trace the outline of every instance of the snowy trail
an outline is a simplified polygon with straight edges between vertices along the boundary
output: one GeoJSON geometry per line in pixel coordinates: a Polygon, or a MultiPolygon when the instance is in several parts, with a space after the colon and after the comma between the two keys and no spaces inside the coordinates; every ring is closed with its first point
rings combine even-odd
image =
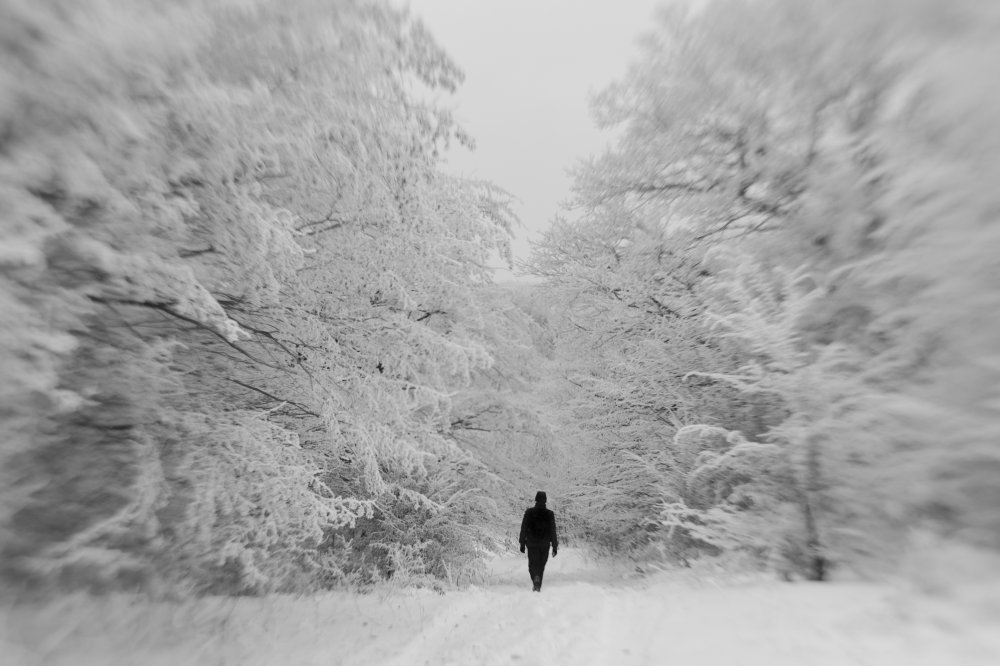
{"type": "Polygon", "coordinates": [[[414,636],[387,660],[345,659],[343,664],[383,663],[398,666],[481,664],[557,665],[644,664],[771,666],[883,666],[887,665],[928,666],[996,664],[999,650],[982,632],[960,634],[953,628],[905,620],[892,606],[890,589],[860,584],[757,584],[726,587],[659,582],[644,586],[600,579],[599,572],[586,571],[572,555],[547,571],[545,588],[541,594],[531,593],[523,561],[510,559],[500,562],[500,583],[488,588],[452,593],[424,630],[414,636]]]}
{"type": "Polygon", "coordinates": [[[306,597],[224,598],[149,605],[134,598],[86,600],[33,613],[0,614],[0,663],[16,666],[81,666],[119,664],[151,666],[447,666],[451,665],[584,666],[625,665],[722,666],[995,666],[1000,663],[1000,636],[986,613],[901,592],[887,585],[781,583],[774,581],[718,584],[677,575],[629,581],[585,560],[581,554],[567,548],[548,564],[543,593],[531,593],[524,559],[515,555],[494,560],[490,585],[440,594],[427,590],[381,588],[367,594],[336,592],[306,597]]]}

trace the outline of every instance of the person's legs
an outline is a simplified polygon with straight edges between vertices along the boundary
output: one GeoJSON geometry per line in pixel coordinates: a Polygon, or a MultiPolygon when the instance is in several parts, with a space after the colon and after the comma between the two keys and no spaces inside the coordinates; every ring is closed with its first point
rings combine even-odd
{"type": "Polygon", "coordinates": [[[528,556],[528,564],[529,576],[537,590],[537,584],[536,579],[539,575],[538,556],[538,549],[530,546],[527,548],[528,556]]]}
{"type": "Polygon", "coordinates": [[[533,582],[535,591],[540,590],[545,566],[548,558],[549,552],[548,546],[540,547],[536,547],[528,546],[529,574],[533,582]]]}

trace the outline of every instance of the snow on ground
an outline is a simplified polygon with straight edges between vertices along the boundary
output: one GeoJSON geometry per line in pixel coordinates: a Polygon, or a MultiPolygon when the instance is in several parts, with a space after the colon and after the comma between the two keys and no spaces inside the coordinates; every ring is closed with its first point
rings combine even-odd
{"type": "Polygon", "coordinates": [[[0,655],[4,664],[151,664],[184,664],[380,666],[503,664],[559,666],[666,664],[681,666],[856,666],[971,666],[1000,664],[1000,637],[983,623],[971,623],[966,615],[932,613],[891,587],[857,583],[795,584],[762,581],[720,584],[666,575],[650,580],[629,580],[590,563],[579,553],[568,549],[550,561],[542,594],[531,593],[524,559],[513,555],[493,561],[488,585],[442,594],[426,591],[384,589],[371,594],[333,594],[304,598],[202,600],[178,605],[130,605],[121,599],[96,607],[72,606],[6,615],[0,627],[0,655]]]}

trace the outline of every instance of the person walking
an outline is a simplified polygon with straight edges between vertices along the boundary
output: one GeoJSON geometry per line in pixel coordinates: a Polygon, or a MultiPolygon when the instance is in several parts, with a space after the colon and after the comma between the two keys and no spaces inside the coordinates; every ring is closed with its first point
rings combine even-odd
{"type": "Polygon", "coordinates": [[[545,568],[549,555],[549,547],[551,543],[553,558],[558,554],[558,542],[554,512],[547,508],[547,494],[543,491],[537,491],[535,498],[535,506],[526,509],[521,525],[519,538],[520,552],[524,554],[527,548],[529,574],[533,584],[533,591],[540,592],[545,568]]]}

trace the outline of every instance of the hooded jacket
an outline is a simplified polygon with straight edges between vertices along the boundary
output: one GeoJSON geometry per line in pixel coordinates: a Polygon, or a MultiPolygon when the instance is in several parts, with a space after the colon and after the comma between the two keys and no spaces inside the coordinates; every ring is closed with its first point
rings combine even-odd
{"type": "Polygon", "coordinates": [[[535,506],[528,508],[525,512],[520,529],[519,544],[531,547],[547,547],[551,544],[554,549],[558,549],[558,540],[554,513],[546,507],[547,498],[544,492],[538,491],[535,506]]]}

